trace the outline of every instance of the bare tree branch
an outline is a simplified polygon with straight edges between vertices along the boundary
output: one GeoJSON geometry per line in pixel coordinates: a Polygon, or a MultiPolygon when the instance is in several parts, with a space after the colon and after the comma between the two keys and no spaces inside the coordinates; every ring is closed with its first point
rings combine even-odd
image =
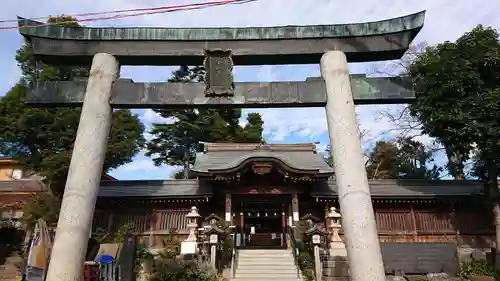
{"type": "Polygon", "coordinates": [[[376,63],[373,68],[370,72],[371,75],[380,76],[395,76],[406,75],[408,68],[415,59],[417,55],[425,50],[429,46],[427,42],[423,41],[414,45],[411,45],[402,58],[398,60],[394,60],[386,62],[376,63]]]}
{"type": "MultiPolygon", "coordinates": [[[[410,113],[408,105],[397,109],[388,108],[380,110],[375,118],[379,121],[386,119],[395,127],[381,133],[383,134],[395,134],[395,138],[404,137],[410,137],[412,138],[422,136],[421,132],[421,123],[414,117],[410,113]]],[[[414,61],[418,54],[425,50],[429,45],[425,42],[421,42],[410,47],[401,59],[382,63],[375,64],[370,74],[376,76],[400,76],[406,74],[410,65],[414,61]]]]}

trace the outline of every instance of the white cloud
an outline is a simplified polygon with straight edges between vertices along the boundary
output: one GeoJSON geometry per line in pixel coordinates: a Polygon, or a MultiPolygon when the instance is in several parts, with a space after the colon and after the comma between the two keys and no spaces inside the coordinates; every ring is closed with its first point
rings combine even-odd
{"type": "Polygon", "coordinates": [[[152,160],[144,156],[141,152],[135,159],[132,163],[129,163],[111,171],[110,174],[115,177],[122,180],[127,180],[154,179],[163,179],[171,177],[174,173],[181,169],[180,167],[176,166],[166,166],[168,165],[155,166],[152,160]]]}
{"type": "Polygon", "coordinates": [[[143,111],[142,115],[140,115],[140,118],[142,122],[147,124],[156,123],[166,123],[170,120],[168,120],[157,113],[151,109],[147,109],[143,111]]]}
{"type": "Polygon", "coordinates": [[[151,160],[147,159],[143,159],[141,160],[137,160],[131,163],[124,165],[117,169],[117,170],[121,170],[125,172],[135,171],[139,170],[146,171],[154,169],[155,169],[159,168],[155,166],[151,160]]]}
{"type": "Polygon", "coordinates": [[[263,65],[265,66],[260,67],[257,74],[258,82],[263,81],[277,81],[277,76],[275,72],[274,70],[273,72],[273,66],[267,65],[263,65]]]}
{"type": "MultiPolygon", "coordinates": [[[[328,132],[325,111],[323,108],[291,108],[287,109],[267,109],[247,110],[247,112],[257,112],[261,114],[264,121],[264,133],[270,142],[282,142],[286,136],[294,135],[298,137],[312,139],[328,132]]],[[[393,123],[387,116],[382,116],[381,112],[397,112],[404,106],[400,105],[364,105],[356,107],[356,111],[360,128],[363,133],[365,142],[372,143],[384,137],[389,138],[398,136],[403,132],[398,129],[397,124],[393,123]]],[[[412,131],[411,135],[417,135],[419,131],[412,131]]],[[[427,142],[426,137],[421,139],[427,142]]]]}
{"type": "Polygon", "coordinates": [[[318,151],[320,153],[325,153],[327,146],[327,144],[320,144],[322,143],[316,145],[317,152],[318,151]]]}
{"type": "Polygon", "coordinates": [[[269,142],[282,142],[287,135],[294,134],[303,137],[314,137],[323,134],[326,130],[326,121],[324,109],[320,108],[311,109],[309,108],[289,108],[287,109],[260,109],[248,110],[245,112],[256,112],[261,114],[264,122],[264,134],[269,142]]]}

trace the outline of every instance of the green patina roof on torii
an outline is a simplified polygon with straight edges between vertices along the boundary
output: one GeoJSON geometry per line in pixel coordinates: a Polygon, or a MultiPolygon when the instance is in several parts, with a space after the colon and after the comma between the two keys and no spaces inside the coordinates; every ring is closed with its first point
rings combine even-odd
{"type": "Polygon", "coordinates": [[[198,41],[221,40],[271,40],[325,38],[371,36],[395,33],[422,28],[425,17],[425,10],[417,13],[396,18],[363,23],[323,25],[291,26],[261,27],[245,27],[231,28],[227,27],[211,28],[170,28],[148,27],[122,28],[64,27],[54,25],[26,28],[22,27],[41,23],[19,17],[18,25],[21,34],[27,36],[42,37],[56,39],[79,40],[104,40],[137,41],[141,40],[148,41],[198,41]]]}
{"type": "Polygon", "coordinates": [[[201,65],[205,57],[205,50],[223,49],[231,50],[233,65],[318,64],[322,55],[329,50],[338,50],[344,52],[349,62],[380,61],[398,59],[405,53],[412,41],[424,25],[425,11],[397,18],[364,23],[297,26],[251,27],[177,28],[147,27],[110,28],[79,27],[63,27],[55,25],[44,26],[40,23],[19,17],[19,32],[32,43],[35,59],[53,65],[90,65],[93,57],[96,53],[107,53],[113,55],[121,65],[201,65]]]}
{"type": "Polygon", "coordinates": [[[197,155],[195,164],[189,171],[200,176],[204,174],[209,175],[230,172],[235,172],[247,164],[254,162],[273,162],[281,165],[283,168],[292,172],[327,176],[333,174],[333,169],[326,164],[321,154],[316,153],[314,144],[275,145],[241,144],[206,143],[204,152],[197,155]]]}

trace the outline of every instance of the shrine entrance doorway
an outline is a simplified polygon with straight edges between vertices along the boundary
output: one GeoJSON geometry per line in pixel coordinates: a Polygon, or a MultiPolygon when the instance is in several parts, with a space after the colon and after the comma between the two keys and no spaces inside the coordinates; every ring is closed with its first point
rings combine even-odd
{"type": "Polygon", "coordinates": [[[238,214],[239,221],[235,222],[240,238],[240,247],[245,248],[286,248],[286,235],[287,211],[291,201],[291,196],[284,194],[266,194],[264,195],[242,195],[234,197],[235,202],[235,214],[238,214]]]}

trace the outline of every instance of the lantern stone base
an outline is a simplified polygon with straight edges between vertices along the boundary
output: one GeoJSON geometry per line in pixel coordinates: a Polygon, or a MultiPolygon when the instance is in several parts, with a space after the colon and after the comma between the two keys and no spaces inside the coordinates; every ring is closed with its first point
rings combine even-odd
{"type": "Polygon", "coordinates": [[[329,256],[333,257],[338,256],[345,257],[347,260],[347,253],[345,245],[343,242],[331,242],[329,246],[329,256]]]}
{"type": "Polygon", "coordinates": [[[197,254],[197,242],[195,241],[184,241],[182,242],[181,243],[181,255],[193,255],[197,254]]]}
{"type": "Polygon", "coordinates": [[[348,277],[350,276],[349,271],[349,267],[348,262],[346,257],[338,256],[329,256],[327,260],[323,261],[323,276],[326,277],[348,277]]]}
{"type": "Polygon", "coordinates": [[[328,257],[323,263],[323,277],[335,277],[342,278],[350,276],[349,273],[349,268],[346,248],[344,242],[331,242],[329,246],[331,247],[328,251],[328,257]]]}

